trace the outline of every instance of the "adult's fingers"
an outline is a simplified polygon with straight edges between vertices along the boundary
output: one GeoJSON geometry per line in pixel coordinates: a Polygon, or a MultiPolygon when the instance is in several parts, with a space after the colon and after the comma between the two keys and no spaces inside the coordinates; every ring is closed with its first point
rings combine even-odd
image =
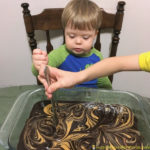
{"type": "Polygon", "coordinates": [[[51,99],[53,95],[51,93],[47,93],[47,91],[45,91],[45,95],[46,95],[48,99],[51,99]]]}
{"type": "Polygon", "coordinates": [[[41,64],[40,66],[39,75],[43,77],[45,77],[44,70],[46,66],[47,65],[41,64]]]}
{"type": "Polygon", "coordinates": [[[48,85],[46,79],[40,75],[38,75],[38,78],[43,85],[45,89],[46,91],[48,87],[48,85]]]}
{"type": "Polygon", "coordinates": [[[60,83],[56,81],[57,82],[52,83],[48,88],[47,91],[50,95],[51,94],[57,90],[63,87],[61,85],[60,83]]]}

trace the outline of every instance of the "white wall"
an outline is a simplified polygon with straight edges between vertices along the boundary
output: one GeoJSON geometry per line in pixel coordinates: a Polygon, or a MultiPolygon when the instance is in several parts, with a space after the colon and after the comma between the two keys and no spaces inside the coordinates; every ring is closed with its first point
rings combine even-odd
{"type": "MultiPolygon", "coordinates": [[[[25,30],[22,14],[22,10],[21,6],[20,6],[22,2],[30,2],[30,10],[32,10],[32,14],[40,13],[44,8],[57,7],[64,7],[70,0],[57,0],[53,1],[47,0],[42,1],[40,0],[33,1],[33,0],[20,1],[16,0],[11,1],[9,0],[2,0],[0,7],[0,16],[1,20],[0,27],[0,87],[6,87],[8,86],[19,85],[36,84],[36,81],[34,77],[31,72],[31,55],[25,30]]],[[[124,18],[122,31],[120,37],[121,39],[119,44],[118,51],[117,55],[127,55],[144,52],[150,50],[150,41],[149,43],[150,35],[150,0],[125,0],[126,4],[125,9],[125,14],[124,18]]],[[[115,74],[114,79],[113,85],[114,89],[118,89],[122,90],[131,91],[137,93],[141,95],[150,97],[150,91],[149,93],[150,85],[150,74],[143,72],[123,72],[115,74]]],[[[116,7],[118,0],[92,0],[109,12],[115,12],[116,7]]],[[[103,35],[104,46],[102,47],[102,51],[105,57],[107,57],[108,51],[108,42],[107,38],[111,35],[103,35]]],[[[53,43],[55,43],[55,47],[58,47],[61,40],[59,37],[59,40],[55,39],[54,38],[53,43]]],[[[42,48],[42,46],[39,47],[42,48]]]]}

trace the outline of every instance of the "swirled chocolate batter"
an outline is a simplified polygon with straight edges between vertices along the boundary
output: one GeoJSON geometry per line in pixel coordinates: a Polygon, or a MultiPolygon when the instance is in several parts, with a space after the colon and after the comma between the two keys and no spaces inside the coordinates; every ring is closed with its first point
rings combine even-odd
{"type": "Polygon", "coordinates": [[[113,105],[108,105],[100,103],[88,102],[89,103],[83,102],[58,102],[59,108],[57,111],[58,120],[58,124],[54,126],[53,120],[53,116],[51,104],[50,105],[48,101],[44,101],[45,107],[41,107],[40,102],[35,104],[33,108],[29,118],[26,123],[20,137],[17,149],[20,150],[50,150],[50,148],[57,148],[61,150],[92,150],[93,145],[99,150],[101,149],[105,150],[110,149],[114,150],[125,149],[136,149],[137,146],[139,149],[143,149],[142,137],[141,137],[140,133],[137,129],[136,124],[136,120],[132,111],[126,106],[121,105],[117,104],[113,105]]]}

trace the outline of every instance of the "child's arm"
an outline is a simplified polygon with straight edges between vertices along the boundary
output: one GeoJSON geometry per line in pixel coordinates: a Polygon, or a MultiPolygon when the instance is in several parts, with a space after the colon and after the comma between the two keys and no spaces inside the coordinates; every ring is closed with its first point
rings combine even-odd
{"type": "Polygon", "coordinates": [[[33,65],[37,71],[39,71],[41,64],[46,65],[48,64],[48,57],[46,52],[39,49],[35,49],[33,50],[32,59],[33,65]]]}

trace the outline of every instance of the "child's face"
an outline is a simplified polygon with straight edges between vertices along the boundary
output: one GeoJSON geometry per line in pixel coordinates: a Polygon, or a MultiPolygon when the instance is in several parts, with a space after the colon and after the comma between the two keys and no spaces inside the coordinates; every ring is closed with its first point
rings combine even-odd
{"type": "Polygon", "coordinates": [[[93,42],[97,34],[97,31],[93,30],[82,30],[71,28],[71,26],[67,25],[65,29],[65,41],[67,49],[71,51],[73,53],[77,55],[86,54],[90,52],[93,42]]]}

